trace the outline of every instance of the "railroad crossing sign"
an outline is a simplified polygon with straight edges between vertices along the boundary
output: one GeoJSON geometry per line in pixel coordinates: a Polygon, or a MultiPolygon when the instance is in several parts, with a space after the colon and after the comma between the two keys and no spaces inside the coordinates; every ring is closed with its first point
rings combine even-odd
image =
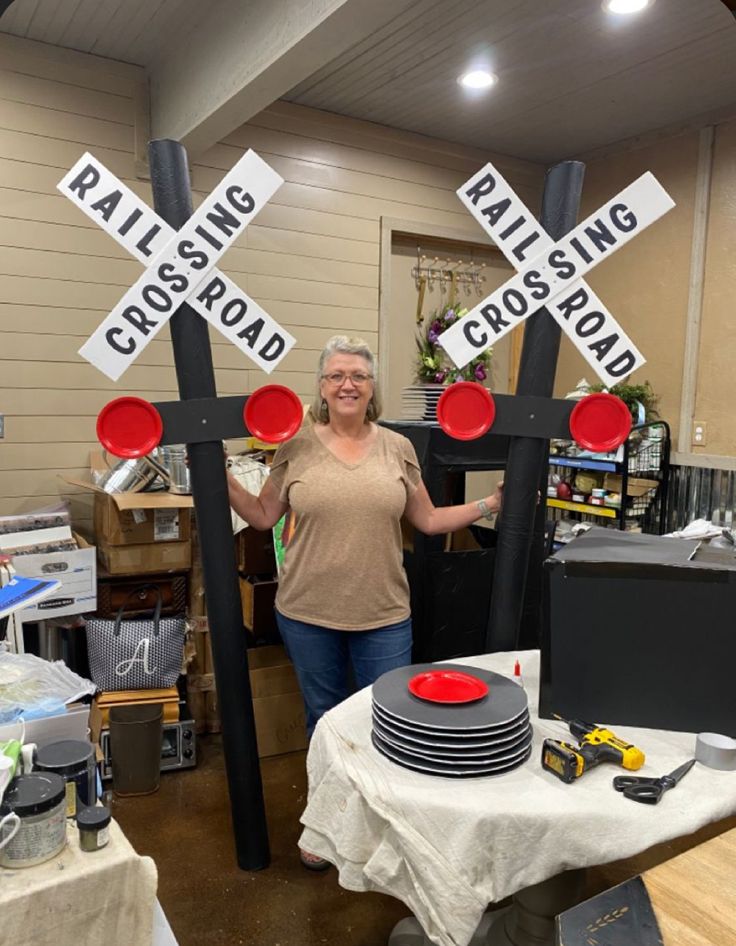
{"type": "Polygon", "coordinates": [[[169,226],[149,206],[90,154],[85,153],[57,185],[58,189],[148,268],[127,292],[78,353],[115,382],[185,301],[268,374],[295,344],[295,339],[214,265],[284,181],[281,177],[252,150],[248,150],[178,232],[169,226]]]}
{"type": "Polygon", "coordinates": [[[142,456],[161,443],[187,443],[192,475],[192,488],[202,548],[202,566],[222,722],[226,764],[238,865],[246,869],[261,869],[269,862],[268,839],[237,574],[232,553],[232,532],[221,440],[259,429],[272,433],[274,442],[288,438],[302,422],[302,406],[295,393],[278,385],[268,385],[249,396],[217,398],[206,318],[268,374],[295,344],[295,339],[215,267],[217,261],[278,188],[283,179],[252,151],[247,152],[193,214],[186,152],[177,142],[162,140],[149,142],[155,212],[88,153],[59,182],[59,190],[148,267],[80,350],[80,354],[115,382],[171,317],[171,334],[180,400],[156,404],[130,397],[117,398],[101,410],[96,428],[101,441],[119,456],[142,456]]]}
{"type": "Polygon", "coordinates": [[[460,369],[544,305],[605,384],[611,386],[643,364],[645,359],[582,277],[674,206],[674,202],[649,171],[644,174],[555,243],[490,162],[458,189],[458,196],[518,272],[439,336],[439,342],[460,369]]]}

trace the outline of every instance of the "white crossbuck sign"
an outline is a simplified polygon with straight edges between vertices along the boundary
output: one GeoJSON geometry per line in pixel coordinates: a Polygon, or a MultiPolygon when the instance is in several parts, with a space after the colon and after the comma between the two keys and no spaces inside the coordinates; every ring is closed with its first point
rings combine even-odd
{"type": "Polygon", "coordinates": [[[548,235],[490,162],[456,191],[459,197],[518,272],[439,336],[439,342],[459,369],[544,305],[605,384],[611,387],[646,361],[584,279],[580,278],[673,207],[674,202],[650,172],[645,173],[556,243],[548,235]]]}
{"type": "Polygon", "coordinates": [[[144,202],[90,154],[83,155],[56,187],[148,268],[78,352],[112,380],[118,379],[185,300],[195,310],[269,374],[295,343],[295,338],[283,329],[230,279],[216,269],[215,264],[280,186],[284,180],[255,153],[249,149],[177,233],[144,202]]]}

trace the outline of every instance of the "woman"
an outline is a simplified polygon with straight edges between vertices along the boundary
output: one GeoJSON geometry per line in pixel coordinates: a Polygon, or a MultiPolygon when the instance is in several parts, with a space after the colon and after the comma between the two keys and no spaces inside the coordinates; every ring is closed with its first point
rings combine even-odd
{"type": "Polygon", "coordinates": [[[255,529],[270,529],[290,507],[296,516],[294,534],[287,547],[276,599],[276,621],[299,681],[305,704],[309,737],[321,715],[347,697],[349,663],[358,689],[371,684],[385,672],[410,663],[412,641],[408,584],[402,561],[401,516],[424,534],[449,533],[500,510],[501,490],[483,500],[450,507],[434,507],[423,481],[414,448],[406,438],[375,423],[380,414],[374,354],[363,340],[337,336],[330,339],[320,357],[317,376],[318,395],[309,412],[312,420],[276,451],[269,476],[258,497],[247,492],[233,477],[228,477],[231,506],[255,529]]]}

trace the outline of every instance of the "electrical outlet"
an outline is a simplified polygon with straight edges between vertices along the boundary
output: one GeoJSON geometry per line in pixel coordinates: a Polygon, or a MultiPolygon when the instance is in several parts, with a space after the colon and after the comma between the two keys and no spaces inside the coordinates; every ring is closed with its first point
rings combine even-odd
{"type": "Polygon", "coordinates": [[[692,424],[692,446],[705,446],[707,441],[707,426],[706,422],[694,420],[692,424]]]}

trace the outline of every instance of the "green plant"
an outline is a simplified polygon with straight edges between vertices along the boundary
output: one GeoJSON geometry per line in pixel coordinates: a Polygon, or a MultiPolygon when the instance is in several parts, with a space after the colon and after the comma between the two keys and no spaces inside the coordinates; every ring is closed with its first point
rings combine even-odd
{"type": "Polygon", "coordinates": [[[423,383],[450,383],[462,380],[483,382],[488,375],[492,349],[488,349],[473,359],[463,369],[458,369],[452,362],[438,343],[439,336],[448,328],[467,313],[466,309],[447,302],[441,309],[433,313],[427,321],[426,326],[418,334],[416,340],[418,351],[415,369],[416,380],[423,383]]]}
{"type": "Polygon", "coordinates": [[[658,407],[659,399],[649,382],[645,380],[644,384],[633,384],[621,383],[608,387],[601,383],[589,384],[587,389],[590,393],[601,392],[607,392],[620,398],[629,408],[636,424],[639,414],[638,404],[642,404],[645,411],[645,421],[648,422],[659,419],[658,407]]]}

